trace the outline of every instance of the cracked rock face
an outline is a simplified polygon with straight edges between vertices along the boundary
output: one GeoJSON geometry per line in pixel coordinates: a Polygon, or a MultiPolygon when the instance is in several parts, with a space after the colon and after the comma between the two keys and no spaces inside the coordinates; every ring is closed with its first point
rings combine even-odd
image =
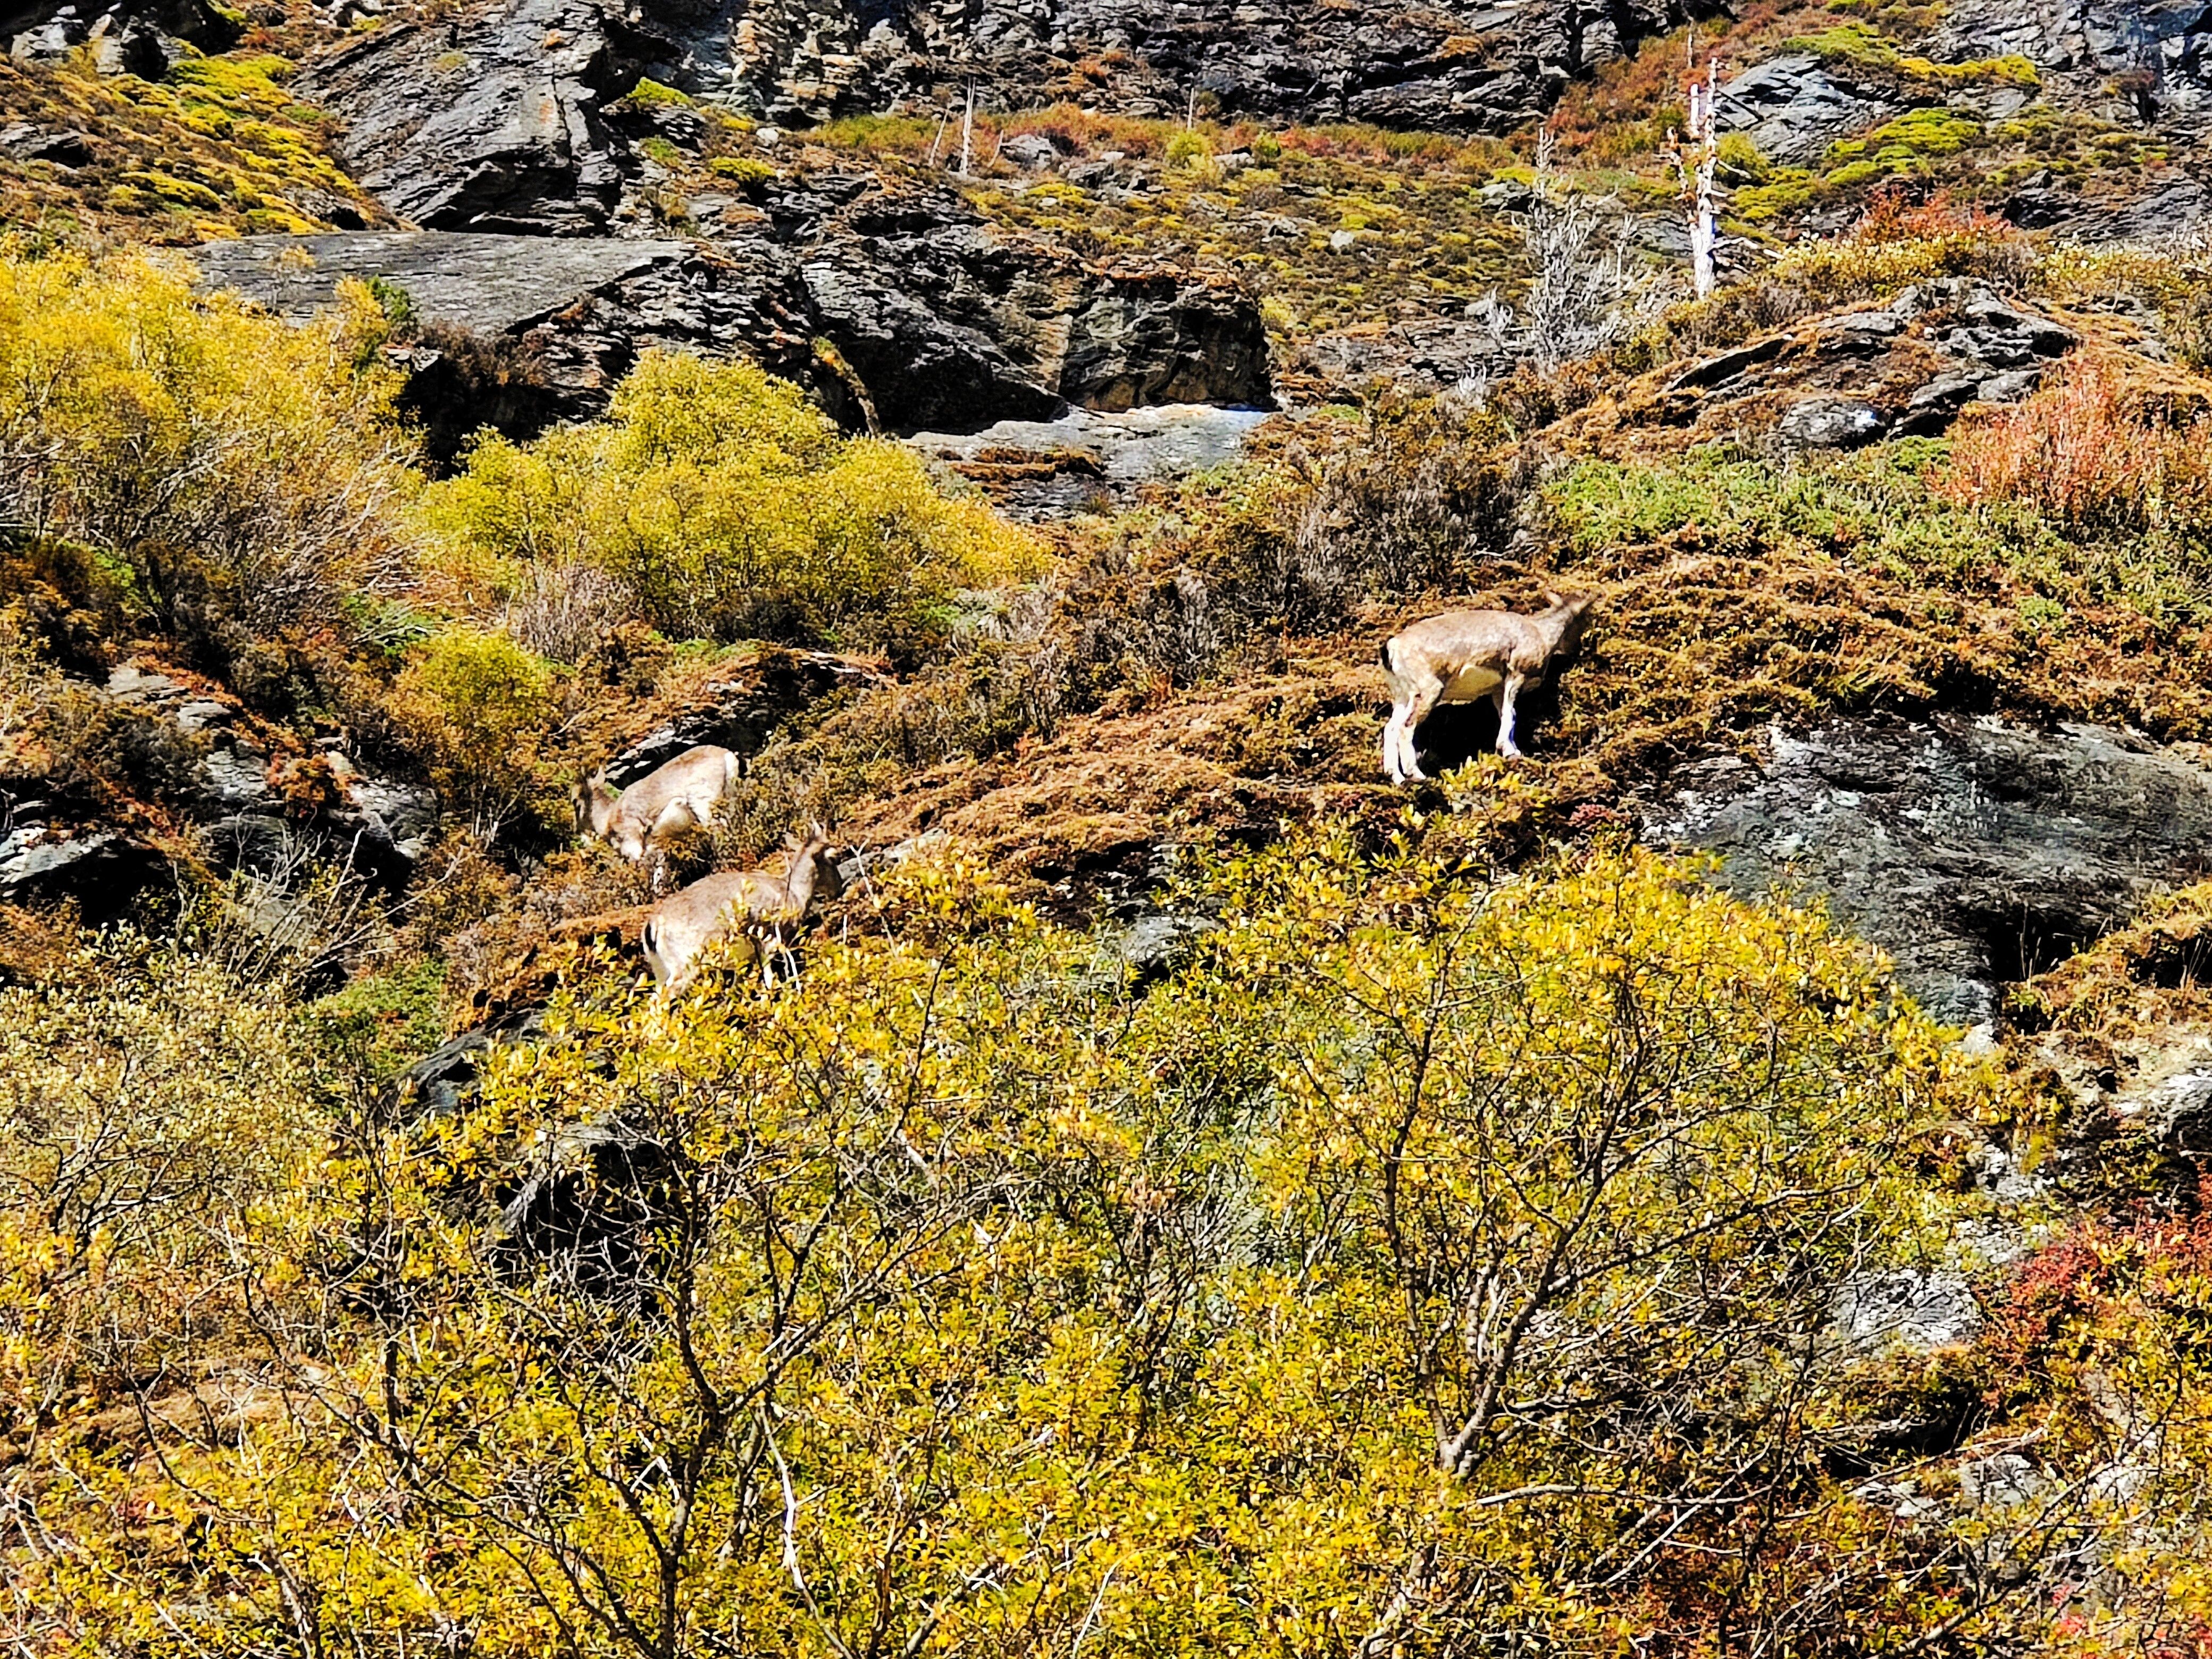
{"type": "Polygon", "coordinates": [[[1819,161],[1831,143],[1857,133],[1897,112],[1902,106],[1871,90],[1845,84],[1810,55],[1790,53],[1773,58],[1730,79],[1720,88],[1716,100],[1716,122],[1721,131],[1745,133],[1768,161],[1790,166],[1808,166],[1819,161]]]}
{"type": "Polygon", "coordinates": [[[1928,55],[1943,62],[2017,53],[2047,72],[2095,83],[2116,76],[2141,75],[2153,109],[2202,111],[2212,99],[2212,14],[2199,5],[2170,5],[2137,0],[1961,0],[1946,9],[1943,24],[1927,43],[1928,55]]]}
{"type": "Polygon", "coordinates": [[[390,27],[339,50],[301,76],[296,88],[344,120],[346,162],[399,216],[426,228],[591,234],[610,227],[640,161],[619,140],[609,106],[645,76],[771,120],[803,123],[863,108],[939,106],[978,73],[1000,99],[1025,105],[1088,88],[1094,100],[1123,113],[1173,115],[1201,93],[1226,112],[1311,120],[1356,120],[1427,130],[1507,132],[1544,113],[1566,81],[1686,19],[1685,0],[1537,0],[1522,6],[1454,1],[1417,10],[1376,4],[1264,6],[1218,0],[668,0],[621,9],[598,0],[515,0],[434,22],[390,27]]]}
{"type": "Polygon", "coordinates": [[[621,196],[622,171],[613,133],[600,108],[634,84],[641,68],[617,39],[611,15],[580,0],[520,0],[520,3],[445,26],[409,24],[376,33],[323,60],[297,78],[299,94],[340,114],[348,124],[342,154],[362,183],[403,218],[427,228],[576,234],[603,229],[621,196]]]}
{"type": "Polygon", "coordinates": [[[1650,419],[1676,424],[1772,426],[1779,440],[1796,448],[1850,448],[1885,436],[1940,434],[1970,404],[2014,404],[2035,391],[2047,370],[2077,346],[2075,333],[2050,318],[2006,300],[1977,280],[1946,277],[1907,287],[1884,304],[1827,315],[1790,331],[1776,333],[1696,362],[1674,375],[1652,408],[1650,419]]]}
{"type": "Polygon", "coordinates": [[[1840,922],[1893,955],[1902,982],[1942,1020],[1971,1027],[1996,1021],[2000,986],[2045,969],[2120,923],[2152,891],[2202,878],[2212,864],[2212,769],[2121,732],[2069,724],[2051,732],[1942,714],[1922,725],[1893,720],[1832,720],[1800,737],[1773,732],[1757,762],[1724,756],[1678,771],[1674,798],[1647,817],[1652,839],[1723,854],[1723,884],[1747,897],[1782,890],[1826,900],[1840,922]]]}
{"type": "Polygon", "coordinates": [[[466,360],[430,336],[395,359],[410,376],[410,408],[429,429],[434,456],[449,457],[466,433],[486,422],[522,437],[552,422],[593,416],[639,355],[655,347],[750,358],[783,377],[815,383],[833,410],[858,426],[849,387],[816,364],[812,341],[827,339],[858,377],[883,424],[895,430],[975,431],[1000,420],[1054,420],[1073,404],[1111,410],[1188,401],[1263,406],[1271,401],[1267,336],[1255,303],[1242,291],[1178,271],[1098,271],[1063,253],[1000,241],[946,191],[890,195],[863,179],[850,191],[796,190],[769,198],[768,224],[713,243],[439,232],[247,238],[196,250],[204,277],[294,319],[330,304],[343,277],[380,278],[404,290],[424,324],[452,325],[513,349],[517,372],[490,389],[466,360]]]}
{"type": "MultiPolygon", "coordinates": [[[[1641,39],[1676,27],[1698,9],[1676,0],[1537,0],[1527,5],[1452,0],[1419,8],[1363,3],[1330,6],[1226,0],[680,0],[587,15],[563,0],[526,0],[506,15],[447,27],[441,52],[465,51],[487,92],[463,129],[471,135],[503,129],[491,116],[532,84],[550,88],[558,110],[534,129],[549,137],[569,122],[568,91],[592,86],[609,65],[626,60],[685,90],[780,121],[805,122],[902,100],[939,105],[972,76],[1021,101],[1083,93],[1127,114],[1175,115],[1196,92],[1230,112],[1432,129],[1504,132],[1544,112],[1565,81],[1633,50],[1641,39]],[[536,76],[522,48],[557,28],[568,53],[551,72],[536,76]]],[[[354,54],[355,70],[384,52],[354,54]]]]}

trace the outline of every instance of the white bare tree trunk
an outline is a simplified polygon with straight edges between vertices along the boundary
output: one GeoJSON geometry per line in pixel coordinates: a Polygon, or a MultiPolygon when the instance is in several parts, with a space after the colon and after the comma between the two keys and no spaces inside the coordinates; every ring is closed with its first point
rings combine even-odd
{"type": "Polygon", "coordinates": [[[1714,191],[1717,156],[1717,60],[1709,60],[1705,81],[1692,80],[1688,88],[1687,133],[1681,140],[1670,132],[1669,159],[1674,169],[1688,221],[1690,250],[1695,292],[1700,299],[1711,295],[1716,285],[1715,254],[1717,239],[1714,191]]]}

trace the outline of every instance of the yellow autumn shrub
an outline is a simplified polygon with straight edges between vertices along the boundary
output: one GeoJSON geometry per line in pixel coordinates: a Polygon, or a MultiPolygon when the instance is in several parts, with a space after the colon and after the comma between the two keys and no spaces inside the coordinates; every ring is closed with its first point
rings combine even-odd
{"type": "Polygon", "coordinates": [[[124,935],[86,936],[67,975],[46,985],[0,987],[0,1440],[19,1454],[67,1425],[55,1412],[63,1401],[82,1412],[130,1395],[132,1387],[238,1339],[237,1258],[265,1204],[309,1181],[326,1146],[319,1084],[288,1012],[272,995],[243,988],[216,967],[124,935]]]}
{"type": "Polygon", "coordinates": [[[494,821],[513,811],[532,788],[536,763],[558,706],[559,670],[525,649],[507,633],[456,623],[436,633],[414,648],[386,699],[390,713],[414,750],[427,757],[434,779],[448,798],[494,821]]]}
{"type": "Polygon", "coordinates": [[[556,431],[527,445],[483,435],[460,474],[426,492],[422,519],[451,576],[479,601],[499,601],[526,588],[529,568],[592,563],[622,580],[653,624],[674,636],[728,639],[757,636],[894,650],[933,633],[939,608],[957,592],[1018,575],[1036,557],[1030,540],[979,502],[943,495],[913,455],[895,443],[845,438],[792,386],[746,363],[710,363],[679,354],[648,353],[618,388],[605,421],[556,431]]]}
{"type": "Polygon", "coordinates": [[[235,296],[198,292],[186,266],[141,252],[37,257],[0,242],[0,529],[15,537],[84,544],[117,576],[127,600],[162,627],[190,630],[266,630],[324,617],[335,599],[398,567],[391,509],[409,486],[404,444],[390,418],[397,377],[368,361],[361,345],[368,310],[357,295],[318,322],[296,327],[253,310],[235,296]]]}
{"type": "Polygon", "coordinates": [[[905,931],[814,948],[803,988],[763,994],[744,975],[664,1006],[606,976],[556,1000],[541,1040],[497,1056],[465,1111],[366,1135],[252,1230],[245,1258],[270,1330],[271,1408],[248,1425],[178,1427],[162,1473],[86,1447],[48,1524],[76,1524],[82,1624],[160,1652],[241,1651],[311,1617],[316,1643],[362,1654],[441,1644],[481,1655],[1258,1654],[1611,1650],[1657,1620],[1691,1634],[1786,1629],[1808,1595],[1937,1625],[1960,1610],[1940,1582],[1890,1582],[1856,1549],[1856,1502],[1820,1461],[1855,1355],[1827,1334],[1840,1285],[1928,1249],[1958,1203],[1942,1189],[1941,1124],[1987,1110],[1990,1078],[1892,993],[1878,963],[1802,912],[1739,906],[1663,859],[1601,850],[1485,888],[1450,860],[1318,836],[1219,866],[1194,891],[1219,919],[1184,967],[1150,988],[957,860],[911,864],[879,890],[905,931]]]}

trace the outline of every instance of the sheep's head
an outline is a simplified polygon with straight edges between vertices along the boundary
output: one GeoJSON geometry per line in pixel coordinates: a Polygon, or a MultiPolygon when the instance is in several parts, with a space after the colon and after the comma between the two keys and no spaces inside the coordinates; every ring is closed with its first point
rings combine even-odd
{"type": "Polygon", "coordinates": [[[571,792],[576,833],[580,836],[601,832],[607,811],[618,798],[609,784],[604,769],[600,769],[574,785],[571,792]]]}
{"type": "Polygon", "coordinates": [[[1547,591],[1544,597],[1549,608],[1547,614],[1560,620],[1560,652],[1570,650],[1579,639],[1588,619],[1588,615],[1596,603],[1597,595],[1589,594],[1571,597],[1547,591]]]}

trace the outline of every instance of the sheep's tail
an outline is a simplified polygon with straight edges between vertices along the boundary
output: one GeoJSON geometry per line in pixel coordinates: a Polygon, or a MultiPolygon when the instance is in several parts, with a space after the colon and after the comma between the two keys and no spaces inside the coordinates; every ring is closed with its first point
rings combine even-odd
{"type": "Polygon", "coordinates": [[[1381,642],[1378,653],[1378,663],[1386,672],[1395,673],[1395,667],[1392,660],[1391,651],[1393,638],[1386,636],[1381,642]]]}

